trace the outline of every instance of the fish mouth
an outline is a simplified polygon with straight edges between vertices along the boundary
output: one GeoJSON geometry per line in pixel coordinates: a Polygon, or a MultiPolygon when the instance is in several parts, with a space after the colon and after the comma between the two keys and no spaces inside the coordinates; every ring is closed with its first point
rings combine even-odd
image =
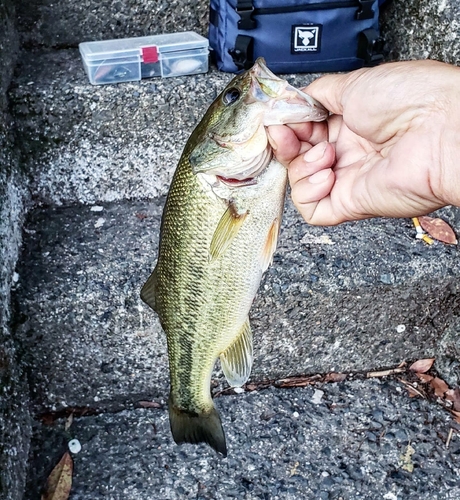
{"type": "Polygon", "coordinates": [[[247,167],[230,176],[227,172],[222,172],[216,171],[212,172],[218,180],[230,187],[242,187],[257,184],[260,176],[264,173],[268,165],[272,159],[273,153],[271,147],[267,144],[266,148],[260,154],[245,162],[242,166],[247,167]]]}
{"type": "Polygon", "coordinates": [[[258,183],[258,178],[256,177],[250,177],[246,179],[242,179],[228,178],[220,175],[216,175],[216,178],[221,182],[232,188],[237,187],[242,187],[247,186],[254,185],[258,183]]]}

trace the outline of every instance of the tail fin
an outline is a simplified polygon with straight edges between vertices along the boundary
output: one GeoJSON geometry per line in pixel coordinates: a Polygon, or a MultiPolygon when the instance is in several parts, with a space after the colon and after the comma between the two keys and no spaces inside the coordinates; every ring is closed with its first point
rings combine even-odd
{"type": "Polygon", "coordinates": [[[220,453],[225,457],[227,456],[226,440],[219,414],[214,407],[210,412],[200,414],[192,412],[187,412],[178,408],[169,399],[169,414],[171,431],[174,439],[177,444],[186,443],[196,444],[201,442],[205,442],[210,445],[213,449],[220,453]]]}

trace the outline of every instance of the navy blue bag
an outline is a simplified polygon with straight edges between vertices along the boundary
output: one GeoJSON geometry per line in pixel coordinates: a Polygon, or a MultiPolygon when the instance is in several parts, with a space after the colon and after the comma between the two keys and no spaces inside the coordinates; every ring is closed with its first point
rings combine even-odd
{"type": "Polygon", "coordinates": [[[263,56],[272,71],[280,73],[346,71],[377,64],[383,60],[383,41],[379,34],[379,4],[382,0],[300,0],[210,0],[210,13],[209,41],[214,53],[218,68],[223,71],[236,72],[251,67],[257,57],[263,56]]]}

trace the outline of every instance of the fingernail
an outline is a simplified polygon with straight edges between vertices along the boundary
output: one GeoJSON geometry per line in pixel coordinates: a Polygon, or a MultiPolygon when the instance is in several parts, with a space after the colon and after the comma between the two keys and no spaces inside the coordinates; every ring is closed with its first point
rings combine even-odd
{"type": "Polygon", "coordinates": [[[277,149],[277,145],[276,143],[268,131],[267,132],[268,139],[271,147],[275,152],[277,149]]]}
{"type": "Polygon", "coordinates": [[[321,159],[324,155],[327,146],[327,142],[322,142],[320,143],[319,143],[304,154],[304,159],[305,161],[310,163],[315,162],[321,159]]]}
{"type": "Polygon", "coordinates": [[[318,184],[322,183],[326,181],[330,175],[332,171],[330,168],[319,171],[319,172],[316,173],[309,177],[309,182],[312,184],[318,184]]]}

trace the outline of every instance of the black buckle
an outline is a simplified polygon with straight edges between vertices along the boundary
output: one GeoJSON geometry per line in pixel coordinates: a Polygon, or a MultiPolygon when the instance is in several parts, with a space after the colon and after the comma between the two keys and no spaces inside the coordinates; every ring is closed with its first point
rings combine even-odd
{"type": "Polygon", "coordinates": [[[237,35],[235,43],[235,47],[229,50],[229,53],[238,69],[239,70],[249,69],[254,63],[253,56],[253,38],[245,35],[237,35]]]}
{"type": "Polygon", "coordinates": [[[356,13],[355,17],[357,20],[372,19],[374,16],[374,11],[372,10],[372,6],[375,2],[375,0],[358,0],[359,2],[359,9],[356,13]]]}
{"type": "Polygon", "coordinates": [[[256,21],[252,18],[254,7],[251,0],[238,0],[237,2],[236,11],[240,18],[238,22],[238,29],[242,30],[246,30],[255,29],[257,25],[256,21]]]}
{"type": "Polygon", "coordinates": [[[374,66],[383,61],[384,44],[384,40],[375,29],[371,28],[362,31],[358,36],[358,50],[357,57],[363,59],[365,66],[374,66]]]}

